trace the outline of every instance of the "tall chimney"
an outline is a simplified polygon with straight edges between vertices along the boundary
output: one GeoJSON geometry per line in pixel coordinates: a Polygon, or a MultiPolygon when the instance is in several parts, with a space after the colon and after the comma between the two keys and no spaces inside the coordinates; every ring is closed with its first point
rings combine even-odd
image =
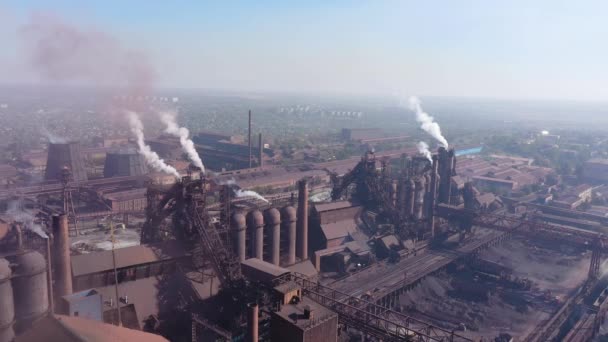
{"type": "Polygon", "coordinates": [[[308,260],[308,191],[307,182],[304,178],[298,182],[299,193],[298,191],[298,202],[297,227],[297,256],[302,260],[308,260]]]}
{"type": "Polygon", "coordinates": [[[437,192],[438,160],[438,156],[433,154],[432,160],[433,158],[432,168],[430,190],[428,210],[428,216],[429,218],[431,235],[434,237],[435,235],[435,207],[437,196],[437,192]]]}
{"type": "Polygon", "coordinates": [[[263,151],[264,147],[263,144],[262,133],[259,133],[258,140],[258,149],[259,147],[258,154],[259,152],[258,159],[258,165],[260,168],[263,167],[263,151]]]}
{"type": "Polygon", "coordinates": [[[249,168],[252,168],[252,140],[251,131],[252,117],[251,110],[249,110],[248,115],[248,144],[249,152],[248,156],[249,160],[249,168]]]}
{"type": "Polygon", "coordinates": [[[248,325],[247,342],[258,342],[259,335],[258,334],[258,305],[255,303],[250,303],[247,308],[248,312],[247,314],[248,318],[248,325]]]}
{"type": "Polygon", "coordinates": [[[55,279],[55,296],[58,299],[66,295],[72,294],[72,284],[71,263],[68,232],[68,218],[66,214],[52,215],[52,227],[54,240],[53,243],[53,247],[55,279]]]}

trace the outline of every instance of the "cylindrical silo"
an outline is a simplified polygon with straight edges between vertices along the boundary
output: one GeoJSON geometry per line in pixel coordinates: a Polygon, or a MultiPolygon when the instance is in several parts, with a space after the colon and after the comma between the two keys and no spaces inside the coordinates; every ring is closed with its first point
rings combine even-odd
{"type": "Polygon", "coordinates": [[[279,265],[280,261],[280,229],[281,217],[279,211],[275,208],[270,208],[265,211],[265,220],[267,227],[268,235],[271,236],[270,249],[270,256],[271,262],[275,265],[279,265]]]}
{"type": "Polygon", "coordinates": [[[287,206],[282,209],[281,217],[283,226],[285,231],[287,231],[288,242],[287,255],[287,265],[291,265],[295,263],[296,259],[296,223],[297,219],[296,210],[293,206],[287,206]]]}
{"type": "Polygon", "coordinates": [[[263,260],[263,235],[264,221],[262,213],[258,210],[253,210],[248,214],[247,221],[248,229],[252,237],[252,245],[253,257],[263,260]]]}
{"type": "Polygon", "coordinates": [[[29,328],[32,322],[48,313],[49,305],[46,262],[43,256],[39,252],[32,251],[16,256],[11,262],[15,264],[14,273],[12,280],[12,285],[14,292],[15,313],[16,317],[15,332],[19,334],[29,328]]]}
{"type": "Polygon", "coordinates": [[[12,273],[8,261],[4,259],[0,259],[0,342],[12,342],[15,336],[13,329],[14,318],[15,314],[14,310],[13,291],[11,284],[11,275],[12,273]]]}
{"type": "Polygon", "coordinates": [[[231,220],[234,248],[235,253],[237,256],[239,261],[243,262],[246,258],[246,220],[245,215],[239,212],[235,212],[232,216],[231,220]]]}
{"type": "Polygon", "coordinates": [[[68,226],[68,219],[67,215],[64,214],[60,215],[53,215],[52,219],[53,241],[54,275],[55,283],[54,288],[56,296],[55,299],[57,300],[66,295],[72,294],[72,284],[71,265],[70,248],[68,226]]]}

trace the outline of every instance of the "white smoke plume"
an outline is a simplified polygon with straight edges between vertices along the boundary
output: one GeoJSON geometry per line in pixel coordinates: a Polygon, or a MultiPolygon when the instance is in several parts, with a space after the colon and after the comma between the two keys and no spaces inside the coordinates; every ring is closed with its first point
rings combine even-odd
{"type": "Polygon", "coordinates": [[[253,197],[257,199],[261,200],[267,203],[269,202],[268,200],[258,193],[254,191],[250,190],[243,190],[239,188],[234,178],[230,178],[232,179],[225,180],[221,180],[217,181],[218,186],[219,185],[230,185],[233,190],[234,190],[236,198],[237,197],[253,197]]]}
{"type": "Polygon", "coordinates": [[[261,200],[267,203],[269,202],[268,200],[256,192],[251,190],[245,190],[239,189],[235,191],[235,195],[238,197],[253,197],[257,199],[261,200]]]}
{"type": "Polygon", "coordinates": [[[425,142],[423,141],[421,141],[417,143],[418,152],[424,156],[432,163],[432,154],[429,149],[429,145],[425,142]]]}
{"type": "Polygon", "coordinates": [[[444,148],[448,149],[448,143],[446,139],[442,134],[439,124],[435,121],[433,117],[428,114],[422,109],[420,100],[417,97],[413,96],[409,98],[409,105],[410,109],[416,113],[416,120],[421,124],[421,128],[428,133],[437,140],[444,148]]]}
{"type": "Polygon", "coordinates": [[[196,167],[200,168],[203,173],[205,173],[205,168],[201,159],[198,153],[195,148],[193,141],[189,137],[189,130],[184,127],[179,127],[176,119],[177,113],[170,111],[160,112],[159,115],[162,122],[166,125],[165,132],[174,136],[178,137],[183,150],[188,156],[190,160],[196,167]]]}
{"type": "Polygon", "coordinates": [[[45,126],[40,129],[40,133],[45,136],[50,143],[55,144],[64,144],[68,142],[68,139],[59,136],[49,131],[45,126]]]}
{"type": "Polygon", "coordinates": [[[48,239],[48,236],[44,230],[41,225],[35,222],[35,216],[31,212],[26,210],[22,208],[20,201],[11,201],[8,205],[6,215],[16,222],[22,223],[25,228],[35,233],[41,237],[41,238],[48,239]]]}
{"type": "Polygon", "coordinates": [[[150,146],[145,143],[143,128],[143,124],[137,114],[127,110],[128,121],[132,132],[135,136],[139,151],[144,157],[146,161],[154,170],[174,175],[176,178],[181,179],[181,177],[175,168],[165,163],[164,160],[159,157],[157,153],[152,150],[150,146]]]}

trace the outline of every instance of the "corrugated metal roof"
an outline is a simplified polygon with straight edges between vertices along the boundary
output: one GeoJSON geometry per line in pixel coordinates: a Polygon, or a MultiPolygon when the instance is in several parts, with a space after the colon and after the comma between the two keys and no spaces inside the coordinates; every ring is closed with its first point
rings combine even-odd
{"type": "MultiPolygon", "coordinates": [[[[178,258],[185,256],[186,252],[181,243],[175,240],[170,240],[162,243],[151,245],[141,245],[116,249],[115,251],[117,268],[121,268],[167,260],[178,258]]],[[[112,251],[102,251],[93,253],[71,256],[72,272],[74,277],[112,270],[113,268],[112,251]]]]}
{"type": "Polygon", "coordinates": [[[240,263],[244,266],[252,268],[263,272],[271,275],[274,277],[278,277],[286,273],[290,273],[288,269],[272,264],[256,258],[250,258],[240,263]]]}
{"type": "Polygon", "coordinates": [[[320,225],[326,239],[329,240],[342,237],[345,237],[352,233],[354,233],[357,229],[357,222],[353,219],[347,219],[334,222],[320,225]]]}

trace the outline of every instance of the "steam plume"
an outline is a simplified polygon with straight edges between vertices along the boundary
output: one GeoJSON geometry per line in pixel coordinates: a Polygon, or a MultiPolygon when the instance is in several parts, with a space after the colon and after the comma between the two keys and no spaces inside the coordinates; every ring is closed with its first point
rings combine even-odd
{"type": "Polygon", "coordinates": [[[435,121],[433,117],[423,111],[420,100],[417,97],[413,96],[409,98],[409,106],[411,110],[415,111],[416,115],[416,120],[421,124],[421,128],[428,133],[437,140],[444,148],[448,149],[448,142],[442,134],[439,124],[435,121]]]}
{"type": "Polygon", "coordinates": [[[235,196],[240,197],[253,197],[257,199],[261,200],[267,203],[269,202],[268,200],[258,193],[254,191],[250,190],[244,190],[240,189],[236,182],[234,178],[226,180],[221,180],[216,183],[219,185],[230,185],[233,190],[234,190],[235,194],[235,196]]]}
{"type": "Polygon", "coordinates": [[[143,124],[137,114],[131,111],[127,111],[128,120],[132,132],[135,136],[139,151],[144,157],[146,161],[154,170],[164,172],[173,175],[180,180],[181,177],[175,168],[165,163],[164,160],[159,157],[157,153],[152,150],[150,146],[145,143],[143,128],[143,124]]]}
{"type": "Polygon", "coordinates": [[[418,152],[423,155],[431,162],[432,162],[432,155],[429,149],[429,145],[425,142],[423,141],[421,141],[417,143],[418,152]]]}
{"type": "Polygon", "coordinates": [[[37,234],[42,238],[48,239],[48,236],[39,223],[35,223],[35,216],[29,211],[23,209],[21,205],[20,201],[11,201],[8,205],[8,209],[6,213],[13,221],[19,222],[23,224],[25,228],[37,234]]]}
{"type": "Polygon", "coordinates": [[[49,131],[46,127],[42,127],[40,130],[41,134],[45,136],[50,143],[55,144],[64,144],[68,142],[69,141],[65,138],[61,137],[49,131]]]}
{"type": "Polygon", "coordinates": [[[166,125],[165,132],[179,138],[182,148],[187,155],[190,160],[196,167],[200,168],[203,173],[205,173],[205,168],[201,159],[194,146],[194,144],[189,137],[189,132],[187,128],[183,127],[179,127],[176,121],[176,112],[167,111],[165,112],[159,113],[161,121],[166,125]]]}
{"type": "Polygon", "coordinates": [[[238,197],[253,197],[257,199],[261,200],[267,203],[269,202],[268,200],[256,192],[251,190],[245,190],[239,189],[235,191],[235,195],[238,197]]]}

